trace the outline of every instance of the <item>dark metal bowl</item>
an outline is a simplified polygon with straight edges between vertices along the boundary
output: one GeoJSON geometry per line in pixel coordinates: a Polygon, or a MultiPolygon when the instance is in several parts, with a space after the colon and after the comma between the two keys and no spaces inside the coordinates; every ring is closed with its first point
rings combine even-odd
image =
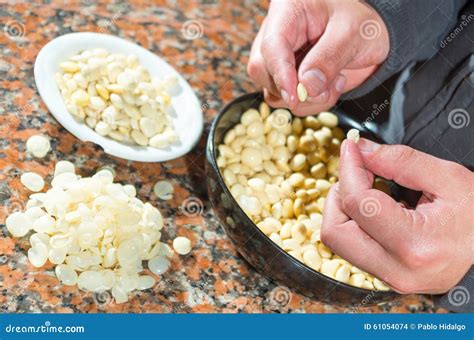
{"type": "MultiPolygon", "coordinates": [[[[217,217],[229,238],[233,241],[239,252],[257,271],[270,279],[293,289],[309,297],[326,302],[345,304],[371,304],[391,299],[399,294],[392,292],[380,292],[357,288],[330,278],[310,268],[287,253],[267,237],[252,221],[240,207],[231,194],[229,189],[225,184],[217,164],[217,146],[222,143],[225,134],[230,128],[239,123],[241,114],[250,108],[257,108],[263,99],[262,93],[250,93],[237,98],[225,106],[217,115],[211,127],[207,143],[206,171],[209,197],[217,217]]],[[[380,141],[375,134],[339,110],[332,110],[339,116],[339,126],[346,131],[351,128],[356,128],[361,131],[361,136],[380,141]]]]}

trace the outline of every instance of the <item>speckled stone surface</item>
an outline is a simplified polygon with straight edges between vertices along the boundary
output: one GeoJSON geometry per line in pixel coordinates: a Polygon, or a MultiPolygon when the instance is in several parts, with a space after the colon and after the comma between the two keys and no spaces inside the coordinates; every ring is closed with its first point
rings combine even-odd
{"type": "Polygon", "coordinates": [[[264,17],[266,4],[249,1],[152,1],[132,1],[128,3],[96,2],[92,1],[40,4],[36,1],[16,3],[0,0],[0,47],[0,312],[62,312],[66,313],[123,312],[145,313],[158,312],[211,312],[222,313],[301,312],[314,313],[337,312],[445,312],[434,307],[430,297],[413,295],[376,306],[367,306],[362,300],[359,308],[323,303],[310,299],[272,283],[254,271],[238,254],[215,219],[206,195],[204,176],[204,147],[209,125],[217,111],[224,103],[241,94],[255,90],[246,74],[246,65],[252,40],[264,17]],[[190,154],[170,162],[155,164],[129,162],[106,155],[96,146],[81,142],[63,129],[49,113],[36,90],[33,74],[33,67],[36,55],[47,42],[60,35],[80,31],[102,32],[116,35],[135,42],[163,57],[187,79],[196,91],[203,105],[206,128],[199,144],[190,154]],[[189,256],[173,256],[171,270],[158,279],[158,284],[151,289],[131,294],[129,302],[117,305],[105,294],[96,295],[80,291],[75,287],[60,286],[54,276],[52,264],[36,269],[29,264],[25,255],[28,248],[28,238],[17,239],[10,237],[3,223],[10,212],[23,208],[29,193],[20,183],[20,175],[27,171],[35,171],[50,180],[55,162],[63,159],[74,162],[82,175],[88,175],[104,165],[114,167],[118,181],[135,185],[142,200],[147,200],[162,210],[166,223],[163,239],[169,244],[176,235],[184,235],[192,239],[193,251],[189,256]],[[25,153],[25,143],[28,137],[40,133],[50,135],[53,149],[44,159],[35,159],[25,153]],[[174,199],[167,201],[158,200],[151,189],[157,180],[170,180],[175,190],[174,199]],[[181,28],[189,20],[195,20],[194,24],[196,39],[187,39],[181,28]],[[183,203],[192,200],[198,203],[196,213],[184,214],[183,203]]]}

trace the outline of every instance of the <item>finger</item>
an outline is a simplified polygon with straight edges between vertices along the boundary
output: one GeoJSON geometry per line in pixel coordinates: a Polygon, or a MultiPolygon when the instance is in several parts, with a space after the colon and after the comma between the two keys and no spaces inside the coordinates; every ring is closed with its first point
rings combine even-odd
{"type": "Polygon", "coordinates": [[[391,253],[403,257],[404,251],[400,246],[410,234],[413,225],[418,225],[422,220],[421,216],[416,212],[402,208],[394,199],[382,192],[372,188],[373,176],[368,175],[363,162],[362,157],[356,144],[353,141],[347,140],[342,143],[339,176],[341,199],[343,211],[350,217],[369,235],[379,243],[383,247],[391,253]]]}
{"type": "Polygon", "coordinates": [[[353,35],[348,33],[346,29],[341,29],[341,23],[333,21],[329,21],[324,33],[314,47],[308,53],[303,60],[298,71],[298,79],[306,87],[309,97],[315,97],[325,90],[329,88],[330,84],[335,83],[335,89],[340,93],[343,92],[347,78],[340,74],[346,65],[350,62],[354,55],[354,40],[353,35]]]}
{"type": "Polygon", "coordinates": [[[336,183],[330,190],[326,198],[325,202],[322,226],[321,231],[321,241],[337,254],[357,267],[374,275],[393,287],[399,284],[400,280],[399,277],[403,269],[399,261],[395,258],[375,240],[368,235],[355,221],[350,219],[343,211],[339,183],[336,183]]]}
{"type": "Polygon", "coordinates": [[[264,20],[260,29],[252,45],[249,60],[247,67],[247,72],[252,80],[258,87],[262,88],[266,88],[272,95],[276,96],[280,96],[279,90],[277,88],[272,78],[268,72],[266,68],[264,60],[262,55],[260,51],[263,34],[264,29],[266,24],[266,20],[264,20]]]}
{"type": "Polygon", "coordinates": [[[381,145],[365,139],[361,139],[358,145],[367,169],[378,175],[387,179],[392,180],[401,185],[414,190],[421,191],[440,197],[450,197],[452,192],[457,192],[453,189],[453,185],[458,187],[463,190],[463,186],[462,181],[450,181],[450,185],[446,184],[450,179],[449,174],[467,172],[469,171],[455,163],[443,160],[403,145],[381,145]]]}
{"type": "Polygon", "coordinates": [[[351,219],[343,212],[341,204],[341,199],[339,191],[339,183],[335,183],[330,189],[326,197],[324,208],[323,221],[323,226],[326,225],[328,226],[341,224],[351,219]]]}
{"type": "MultiPolygon", "coordinates": [[[[304,102],[298,102],[291,110],[294,115],[302,117],[315,114],[329,109],[335,105],[340,96],[339,92],[335,90],[334,83],[329,91],[325,91],[315,98],[311,98],[304,102]]],[[[288,104],[281,99],[281,97],[272,95],[269,91],[264,91],[265,99],[272,107],[283,107],[287,108],[288,104]]]]}
{"type": "Polygon", "coordinates": [[[278,96],[276,96],[271,93],[265,88],[263,90],[265,102],[273,108],[287,108],[287,104],[278,96]]]}
{"type": "Polygon", "coordinates": [[[292,110],[293,113],[298,116],[302,116],[313,115],[323,111],[327,111],[336,104],[341,94],[336,90],[333,83],[330,89],[325,91],[319,95],[315,98],[308,98],[308,100],[304,102],[299,102],[292,110]]]}
{"type": "Polygon", "coordinates": [[[270,24],[266,25],[263,36],[261,46],[261,52],[267,69],[280,92],[282,98],[288,105],[291,109],[297,105],[296,89],[297,85],[296,62],[294,52],[299,48],[298,44],[298,35],[295,36],[295,32],[300,32],[300,21],[297,15],[292,12],[292,7],[285,2],[280,2],[276,1],[271,3],[267,19],[270,24]]]}
{"type": "MultiPolygon", "coordinates": [[[[367,178],[367,182],[364,182],[364,187],[359,190],[366,190],[373,187],[374,178],[374,174],[365,168],[362,157],[357,157],[357,154],[350,154],[350,152],[348,156],[352,156],[351,163],[354,168],[355,166],[355,173],[359,176],[350,177],[347,179],[356,181],[353,183],[347,183],[349,185],[358,185],[358,178],[364,174],[367,178]]],[[[346,150],[348,143],[354,143],[349,140],[342,142],[340,152],[341,156],[348,152],[346,150]]],[[[339,163],[339,171],[341,171],[344,161],[339,163]]],[[[346,180],[345,183],[346,184],[346,180]]]]}
{"type": "Polygon", "coordinates": [[[338,255],[349,262],[353,265],[379,278],[390,284],[394,272],[400,267],[399,263],[376,241],[373,239],[359,227],[355,221],[350,220],[342,224],[329,226],[324,224],[321,230],[321,241],[338,255]]]}
{"type": "Polygon", "coordinates": [[[339,175],[344,177],[342,182],[340,177],[340,180],[342,193],[345,194],[355,193],[368,190],[372,188],[373,179],[373,175],[367,172],[361,155],[355,143],[350,140],[344,140],[341,146],[341,156],[339,166],[339,175]]]}

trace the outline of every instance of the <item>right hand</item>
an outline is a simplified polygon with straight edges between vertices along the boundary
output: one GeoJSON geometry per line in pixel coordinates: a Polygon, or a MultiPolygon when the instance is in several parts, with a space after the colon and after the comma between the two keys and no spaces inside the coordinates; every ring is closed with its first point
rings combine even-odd
{"type": "Polygon", "coordinates": [[[387,28],[378,13],[367,4],[359,1],[304,0],[294,1],[273,0],[270,5],[269,11],[252,46],[248,67],[249,75],[256,85],[264,89],[266,102],[275,107],[289,107],[296,115],[307,115],[326,110],[335,104],[341,94],[358,86],[374,73],[379,65],[386,59],[390,48],[387,28]],[[298,101],[296,90],[299,81],[308,89],[308,100],[302,104],[298,101]]]}
{"type": "Polygon", "coordinates": [[[344,141],[341,148],[341,157],[339,165],[339,182],[331,188],[325,202],[323,221],[320,240],[337,254],[354,265],[380,278],[397,291],[403,293],[423,293],[438,294],[447,292],[462,279],[474,263],[474,234],[472,226],[472,212],[474,192],[474,174],[459,164],[434,157],[406,146],[396,145],[380,145],[362,138],[357,145],[351,140],[344,141]],[[389,179],[403,186],[423,193],[414,209],[406,208],[398,203],[393,198],[381,191],[372,188],[374,175],[389,179]]]}

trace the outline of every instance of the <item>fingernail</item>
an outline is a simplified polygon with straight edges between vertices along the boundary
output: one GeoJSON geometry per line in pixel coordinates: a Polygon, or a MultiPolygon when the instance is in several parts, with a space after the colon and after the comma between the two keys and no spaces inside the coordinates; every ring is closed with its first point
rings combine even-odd
{"type": "Polygon", "coordinates": [[[285,102],[286,103],[288,104],[289,102],[289,97],[288,93],[284,90],[282,88],[281,92],[281,96],[282,98],[285,102]]]}
{"type": "Polygon", "coordinates": [[[342,93],[344,89],[344,87],[346,83],[346,77],[342,75],[338,75],[335,82],[335,88],[337,92],[342,93]]]}
{"type": "Polygon", "coordinates": [[[304,73],[302,78],[304,79],[306,83],[305,85],[308,85],[308,90],[310,97],[315,97],[320,94],[323,89],[324,89],[326,82],[326,76],[321,71],[317,69],[313,69],[308,71],[304,73]]]}
{"type": "Polygon", "coordinates": [[[372,141],[362,138],[361,138],[358,143],[359,149],[362,153],[370,153],[374,152],[378,149],[379,149],[381,145],[372,141]]]}

